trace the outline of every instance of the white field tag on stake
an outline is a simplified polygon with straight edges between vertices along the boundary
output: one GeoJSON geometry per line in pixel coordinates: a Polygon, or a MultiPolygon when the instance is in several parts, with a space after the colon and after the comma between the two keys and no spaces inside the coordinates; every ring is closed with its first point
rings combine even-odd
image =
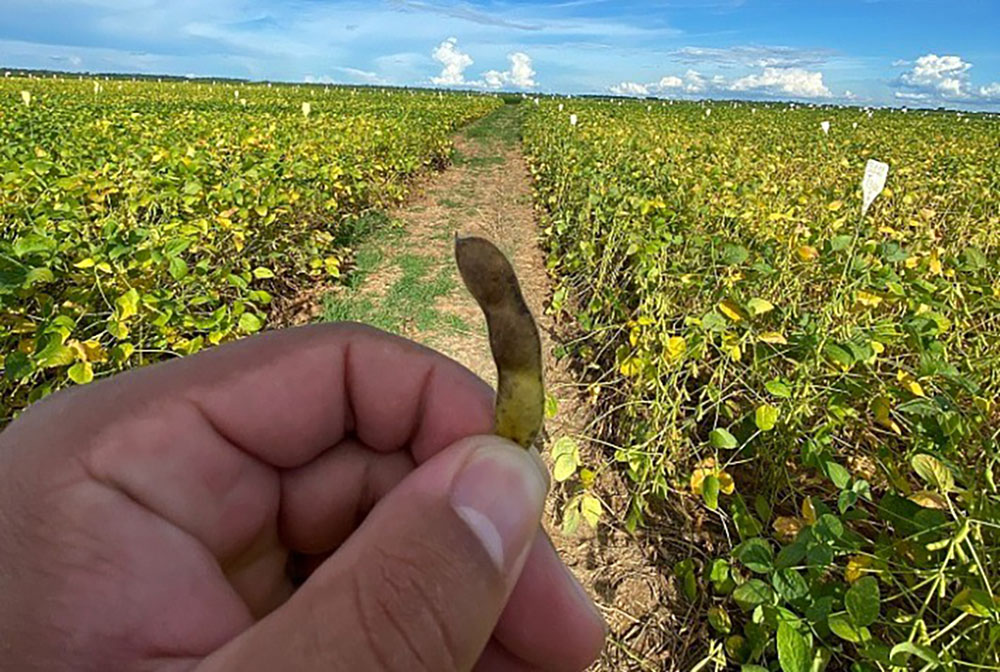
{"type": "Polygon", "coordinates": [[[885,186],[889,168],[888,164],[876,160],[870,159],[867,163],[862,185],[863,191],[863,201],[862,216],[864,216],[875,199],[881,193],[885,186]]]}
{"type": "Polygon", "coordinates": [[[32,98],[30,91],[22,90],[20,93],[21,98],[25,106],[30,106],[32,98]]]}
{"type": "Polygon", "coordinates": [[[308,102],[303,102],[301,107],[303,116],[308,118],[311,112],[311,104],[308,102]]]}
{"type": "Polygon", "coordinates": [[[830,122],[828,121],[822,121],[820,125],[822,130],[825,135],[829,133],[830,127],[830,122]]]}
{"type": "Polygon", "coordinates": [[[570,117],[570,122],[571,126],[576,126],[578,122],[578,118],[576,114],[571,114],[570,117]]]}

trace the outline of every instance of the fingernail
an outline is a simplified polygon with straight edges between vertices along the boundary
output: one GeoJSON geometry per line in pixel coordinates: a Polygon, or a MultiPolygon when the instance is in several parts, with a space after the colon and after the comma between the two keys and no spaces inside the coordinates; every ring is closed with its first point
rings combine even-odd
{"type": "Polygon", "coordinates": [[[478,539],[494,564],[503,575],[510,576],[523,560],[538,529],[547,490],[547,481],[528,452],[512,443],[496,437],[482,437],[482,443],[470,456],[452,483],[451,505],[478,539]]]}

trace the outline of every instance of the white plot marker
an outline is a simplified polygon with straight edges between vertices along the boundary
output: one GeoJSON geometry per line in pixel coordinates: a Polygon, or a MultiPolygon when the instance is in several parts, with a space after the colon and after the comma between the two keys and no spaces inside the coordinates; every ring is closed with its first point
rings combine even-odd
{"type": "Polygon", "coordinates": [[[578,118],[576,114],[571,114],[570,117],[570,122],[571,126],[576,126],[578,122],[578,118]]]}
{"type": "Polygon", "coordinates": [[[822,121],[820,125],[824,135],[828,135],[830,128],[831,125],[829,121],[822,121]]]}
{"type": "Polygon", "coordinates": [[[311,112],[311,104],[308,102],[303,102],[301,107],[303,116],[308,118],[311,112]]]}
{"type": "Polygon", "coordinates": [[[23,89],[20,93],[21,98],[25,106],[30,106],[32,97],[31,92],[23,89]]]}
{"type": "Polygon", "coordinates": [[[866,214],[869,208],[879,194],[881,193],[885,186],[889,168],[888,164],[872,159],[870,159],[867,163],[862,185],[863,193],[863,198],[862,217],[866,214]]]}

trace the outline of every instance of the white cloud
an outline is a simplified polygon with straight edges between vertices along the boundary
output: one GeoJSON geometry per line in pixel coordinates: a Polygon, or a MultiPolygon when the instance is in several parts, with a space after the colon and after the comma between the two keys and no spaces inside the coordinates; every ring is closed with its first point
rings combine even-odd
{"type": "Polygon", "coordinates": [[[679,77],[675,76],[664,76],[660,81],[658,85],[660,89],[667,90],[665,89],[679,88],[683,86],[684,84],[683,80],[679,77]]]}
{"type": "Polygon", "coordinates": [[[993,83],[977,88],[972,83],[969,71],[973,68],[973,64],[956,55],[948,55],[940,56],[930,52],[905,65],[912,67],[900,75],[895,85],[899,90],[894,93],[896,98],[906,100],[974,102],[1000,102],[1000,83],[993,83]]]}
{"type": "Polygon", "coordinates": [[[972,95],[968,72],[972,65],[958,56],[951,55],[941,56],[931,53],[918,58],[911,69],[901,75],[899,81],[903,86],[915,90],[933,94],[946,99],[957,99],[966,98],[972,95]]]}
{"type": "Polygon", "coordinates": [[[465,84],[464,71],[475,62],[469,55],[462,52],[457,48],[457,38],[451,37],[440,44],[432,53],[432,57],[443,66],[440,75],[431,78],[432,84],[443,86],[453,86],[465,84]]]}
{"type": "Polygon", "coordinates": [[[510,63],[510,70],[502,72],[493,69],[483,73],[483,84],[488,88],[497,89],[507,86],[522,89],[531,89],[536,87],[537,83],[534,78],[536,73],[530,56],[522,52],[515,52],[508,55],[510,63]]]}
{"type": "Polygon", "coordinates": [[[980,87],[979,92],[980,97],[992,101],[1000,101],[1000,82],[995,82],[987,86],[980,87]]]}
{"type": "Polygon", "coordinates": [[[686,72],[683,78],[673,75],[664,76],[660,80],[654,87],[661,92],[676,92],[680,91],[684,93],[694,94],[704,92],[707,87],[707,83],[703,76],[695,70],[691,69],[686,72]]]}
{"type": "Polygon", "coordinates": [[[739,92],[755,92],[773,95],[785,95],[793,97],[812,98],[826,98],[832,95],[830,91],[823,82],[823,73],[810,71],[800,68],[781,68],[765,67],[762,73],[749,75],[736,80],[729,85],[729,90],[739,92]]]}
{"type": "Polygon", "coordinates": [[[634,82],[620,82],[622,83],[610,87],[609,89],[613,94],[621,96],[649,96],[649,87],[646,85],[634,82]]]}

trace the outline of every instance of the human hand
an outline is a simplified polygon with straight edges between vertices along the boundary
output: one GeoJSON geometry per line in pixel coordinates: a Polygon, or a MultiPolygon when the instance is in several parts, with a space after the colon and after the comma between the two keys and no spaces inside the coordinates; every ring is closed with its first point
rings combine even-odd
{"type": "Polygon", "coordinates": [[[597,656],[604,639],[604,622],[568,572],[539,526],[547,483],[529,453],[489,434],[493,426],[490,388],[458,364],[409,342],[359,326],[327,325],[268,334],[54,395],[31,408],[0,434],[0,670],[140,670],[154,672],[401,670],[508,672],[582,670],[597,656]],[[297,590],[288,575],[289,557],[309,576],[297,590]]]}

